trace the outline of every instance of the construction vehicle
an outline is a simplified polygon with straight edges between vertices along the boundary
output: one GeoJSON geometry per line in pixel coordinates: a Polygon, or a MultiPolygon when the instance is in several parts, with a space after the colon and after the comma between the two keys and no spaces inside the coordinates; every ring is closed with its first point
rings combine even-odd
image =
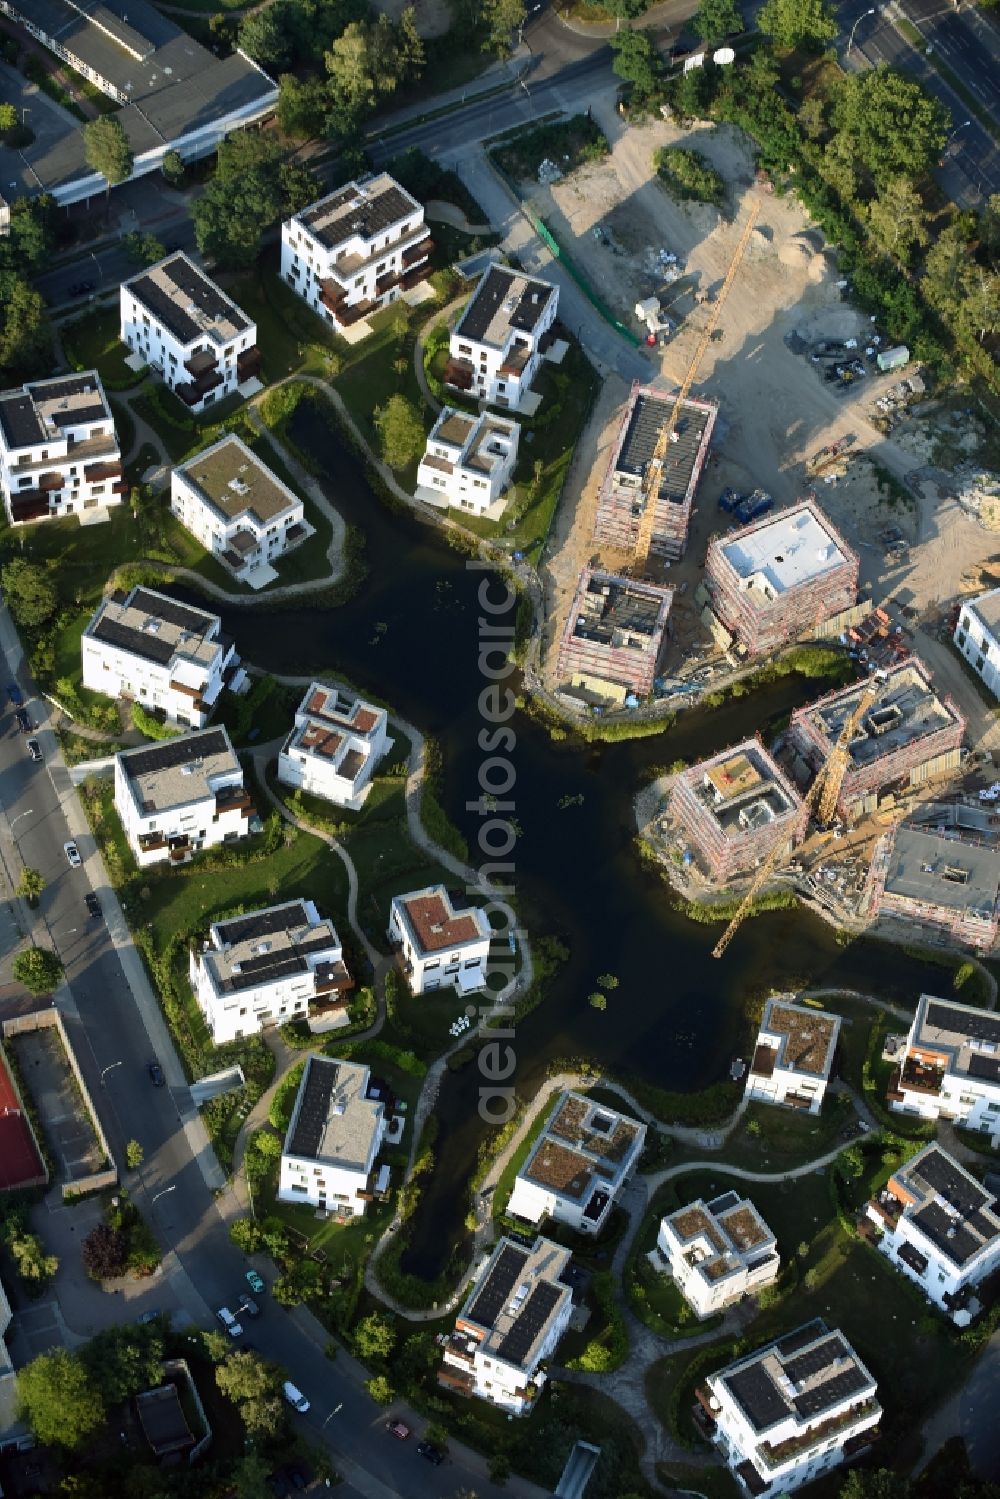
{"type": "Polygon", "coordinates": [[[633,574],[643,576],[648,561],[665,459],[671,442],[677,440],[676,426],[683,404],[689,393],[718,322],[724,305],[743,258],[760,210],[760,202],[754,202],[726,275],[668,417],[661,428],[643,479],[643,504],[633,562],[633,574]]]}
{"type": "MultiPolygon", "coordinates": [[[[833,748],[818,773],[805,799],[805,805],[810,814],[818,804],[817,820],[821,826],[828,827],[833,821],[845,774],[850,762],[850,742],[860,721],[879,696],[879,682],[870,682],[864,689],[855,708],[844,724],[833,748]]],[[[784,851],[780,836],[758,870],[725,931],[713,950],[712,957],[721,958],[750,910],[761,889],[778,867],[784,851]]]]}
{"type": "Polygon", "coordinates": [[[849,434],[834,443],[823,447],[808,460],[806,467],[807,473],[811,476],[817,476],[829,468],[852,446],[856,439],[854,434],[849,434]]]}

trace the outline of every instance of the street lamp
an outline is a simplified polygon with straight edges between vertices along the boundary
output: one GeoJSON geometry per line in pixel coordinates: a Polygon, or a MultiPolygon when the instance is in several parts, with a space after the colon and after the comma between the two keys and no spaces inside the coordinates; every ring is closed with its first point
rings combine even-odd
{"type": "Polygon", "coordinates": [[[528,9],[518,28],[518,40],[517,44],[519,48],[523,43],[523,36],[524,28],[531,16],[541,10],[542,4],[538,3],[528,9]]]}
{"type": "Polygon", "coordinates": [[[105,1082],[104,1080],[107,1073],[124,1064],[119,1060],[111,1064],[110,1064],[103,1069],[100,1075],[100,1086],[105,1087],[105,1082]]]}
{"type": "Polygon", "coordinates": [[[10,826],[12,837],[13,835],[13,829],[16,823],[23,818],[32,815],[33,809],[29,809],[17,815],[9,821],[9,828],[10,826]]]}
{"type": "Polygon", "coordinates": [[[972,123],[971,119],[968,119],[951,131],[945,143],[943,150],[942,155],[946,155],[949,147],[954,138],[964,129],[969,127],[972,123]]]}
{"type": "Polygon", "coordinates": [[[155,1194],[151,1201],[151,1207],[163,1196],[168,1194],[176,1189],[176,1183],[155,1194]]]}
{"type": "Polygon", "coordinates": [[[340,1402],[337,1406],[333,1408],[324,1421],[321,1429],[325,1429],[325,1427],[331,1419],[341,1411],[343,1407],[343,1402],[340,1402]]]}
{"type": "Polygon", "coordinates": [[[845,56],[849,56],[851,50],[853,45],[854,36],[860,21],[877,14],[877,8],[873,7],[860,15],[855,21],[851,30],[848,45],[845,56]]]}
{"type": "Polygon", "coordinates": [[[99,260],[95,252],[90,252],[90,258],[94,259],[99,276],[101,286],[103,286],[103,269],[99,260]]]}

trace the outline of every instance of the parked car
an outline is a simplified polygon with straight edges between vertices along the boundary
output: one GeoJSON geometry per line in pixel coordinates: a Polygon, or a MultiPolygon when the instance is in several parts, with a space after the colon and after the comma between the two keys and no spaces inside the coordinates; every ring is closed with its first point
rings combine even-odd
{"type": "Polygon", "coordinates": [[[445,1460],[445,1453],[439,1448],[431,1442],[424,1440],[417,1445],[416,1452],[435,1466],[441,1465],[445,1460]]]}
{"type": "Polygon", "coordinates": [[[261,1313],[260,1306],[248,1294],[244,1293],[239,1296],[239,1308],[253,1318],[259,1317],[261,1313]]]}
{"type": "Polygon", "coordinates": [[[304,1414],[310,1409],[310,1402],[296,1386],[288,1380],[283,1383],[283,1394],[286,1401],[297,1411],[304,1414]]]}
{"type": "Polygon", "coordinates": [[[83,861],[75,842],[71,841],[67,841],[63,846],[65,855],[67,859],[69,866],[73,869],[81,867],[83,861]]]}
{"type": "Polygon", "coordinates": [[[147,1071],[150,1079],[154,1086],[161,1087],[165,1085],[165,1076],[158,1062],[151,1060],[147,1065],[147,1071]]]}
{"type": "Polygon", "coordinates": [[[246,1272],[245,1277],[253,1292],[260,1294],[266,1290],[265,1283],[262,1278],[256,1270],[251,1269],[246,1272]]]}
{"type": "Polygon", "coordinates": [[[33,738],[29,738],[26,743],[27,752],[33,762],[40,763],[43,758],[40,746],[37,740],[33,738]]]}
{"type": "Polygon", "coordinates": [[[236,1339],[242,1336],[243,1330],[242,1326],[228,1307],[223,1306],[217,1310],[216,1315],[225,1330],[231,1338],[236,1339]]]}
{"type": "Polygon", "coordinates": [[[30,733],[32,730],[32,725],[27,711],[23,708],[18,708],[15,712],[15,720],[19,730],[23,733],[30,733]]]}
{"type": "Polygon", "coordinates": [[[395,1437],[400,1440],[405,1440],[409,1438],[411,1434],[411,1429],[401,1420],[397,1418],[391,1418],[385,1421],[385,1430],[395,1437]]]}
{"type": "Polygon", "coordinates": [[[140,1325],[147,1325],[152,1323],[160,1317],[162,1312],[157,1308],[144,1311],[137,1320],[140,1325]]]}
{"type": "Polygon", "coordinates": [[[86,908],[90,916],[96,918],[102,916],[102,910],[98,896],[93,892],[88,892],[85,896],[85,902],[86,908]]]}
{"type": "Polygon", "coordinates": [[[20,707],[23,703],[23,696],[19,688],[15,682],[7,685],[6,691],[8,700],[13,707],[20,707]]]}

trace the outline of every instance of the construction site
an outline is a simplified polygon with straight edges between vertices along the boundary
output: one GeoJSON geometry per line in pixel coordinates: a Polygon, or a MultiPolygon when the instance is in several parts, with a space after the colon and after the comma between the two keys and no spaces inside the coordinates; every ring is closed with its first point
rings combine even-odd
{"type": "Polygon", "coordinates": [[[857,599],[859,561],[815,501],[807,500],[723,536],[714,536],[707,551],[704,584],[709,606],[728,648],[742,658],[774,651],[853,608],[857,599]]]}
{"type": "Polygon", "coordinates": [[[579,695],[582,702],[634,706],[652,690],[667,627],[673,590],[585,568],[569,613],[560,646],[558,674],[563,688],[579,695]]]}
{"type": "Polygon", "coordinates": [[[668,812],[683,848],[682,859],[687,865],[696,859],[710,880],[720,884],[759,866],[778,844],[787,853],[804,833],[807,813],[801,797],[757,736],[696,765],[674,777],[668,812]]]}
{"type": "Polygon", "coordinates": [[[996,942],[1000,904],[1000,851],[994,831],[950,825],[945,827],[900,823],[885,833],[876,846],[859,907],[859,915],[871,922],[890,918],[919,927],[923,934],[934,932],[950,943],[988,953],[996,942]]]}

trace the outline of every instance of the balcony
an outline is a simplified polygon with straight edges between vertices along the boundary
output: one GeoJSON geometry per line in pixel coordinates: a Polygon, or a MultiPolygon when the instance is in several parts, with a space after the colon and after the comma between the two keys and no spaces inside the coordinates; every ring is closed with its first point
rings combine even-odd
{"type": "Polygon", "coordinates": [[[184,367],[190,374],[195,383],[218,372],[217,357],[212,351],[200,350],[184,361],[184,367]]]}
{"type": "Polygon", "coordinates": [[[904,1204],[890,1191],[884,1188],[874,1197],[870,1199],[868,1206],[890,1230],[894,1230],[904,1210],[904,1204]]]}
{"type": "Polygon", "coordinates": [[[99,462],[85,466],[83,477],[85,482],[89,484],[122,479],[124,471],[121,461],[111,461],[109,462],[99,462]]]}
{"type": "Polygon", "coordinates": [[[184,836],[169,839],[168,854],[169,861],[173,864],[187,863],[193,856],[194,850],[188,838],[185,834],[184,836]]]}
{"type": "Polygon", "coordinates": [[[140,851],[144,853],[150,853],[159,851],[167,847],[167,838],[160,832],[152,832],[144,834],[139,834],[138,841],[140,851]]]}
{"type": "Polygon", "coordinates": [[[37,483],[38,489],[45,492],[57,491],[62,489],[66,481],[61,473],[50,471],[39,476],[37,483]]]}
{"type": "Polygon", "coordinates": [[[944,1077],[944,1069],[923,1063],[908,1055],[904,1060],[899,1076],[898,1085],[901,1089],[935,1095],[939,1094],[944,1077]]]}
{"type": "Polygon", "coordinates": [[[221,787],[216,794],[215,803],[215,815],[236,811],[244,812],[248,818],[256,813],[251,795],[242,785],[221,787]]]}
{"type": "Polygon", "coordinates": [[[259,348],[254,345],[238,354],[236,363],[237,381],[241,383],[252,378],[259,377],[261,371],[262,359],[259,348]]]}
{"type": "Polygon", "coordinates": [[[428,258],[433,251],[434,245],[432,238],[428,236],[417,244],[409,247],[402,253],[402,265],[404,270],[408,270],[428,258]]]}
{"type": "Polygon", "coordinates": [[[354,981],[342,960],[334,963],[328,962],[319,964],[314,971],[315,975],[314,995],[318,998],[345,994],[354,988],[354,981]]]}
{"type": "Polygon", "coordinates": [[[327,279],[320,281],[320,300],[337,322],[343,326],[350,326],[364,319],[368,314],[377,310],[377,304],[366,300],[356,303],[351,306],[347,306],[347,293],[333,281],[327,279]]]}
{"type": "Polygon", "coordinates": [[[444,383],[460,390],[467,391],[472,389],[474,381],[474,368],[470,361],[466,359],[449,358],[444,371],[444,383]]]}
{"type": "Polygon", "coordinates": [[[463,1371],[442,1363],[437,1370],[437,1380],[439,1384],[455,1393],[469,1397],[473,1396],[475,1389],[475,1381],[473,1375],[469,1372],[463,1371]]]}
{"type": "Polygon", "coordinates": [[[169,685],[170,690],[191,699],[192,708],[199,713],[203,713],[209,711],[209,706],[201,695],[203,688],[196,689],[182,682],[172,680],[169,685]]]}
{"type": "Polygon", "coordinates": [[[50,513],[49,496],[35,489],[12,494],[10,498],[10,510],[12,521],[16,524],[30,522],[47,517],[50,513]]]}

